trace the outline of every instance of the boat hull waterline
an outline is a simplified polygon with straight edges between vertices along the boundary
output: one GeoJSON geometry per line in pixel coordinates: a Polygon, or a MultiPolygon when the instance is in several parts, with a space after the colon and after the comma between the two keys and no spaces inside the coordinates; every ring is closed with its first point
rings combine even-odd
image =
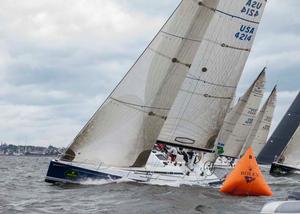
{"type": "Polygon", "coordinates": [[[77,165],[74,163],[70,163],[58,160],[52,160],[50,163],[46,178],[45,179],[46,182],[56,184],[56,183],[73,184],[84,184],[85,182],[89,183],[89,181],[98,181],[117,182],[123,180],[135,182],[139,182],[147,184],[168,185],[172,186],[185,185],[195,185],[200,186],[217,185],[222,183],[222,179],[220,179],[213,174],[208,176],[200,174],[196,172],[192,172],[188,175],[182,172],[175,172],[171,170],[159,170],[157,167],[152,170],[144,168],[127,168],[101,167],[101,166],[97,169],[90,167],[77,165]]]}
{"type": "Polygon", "coordinates": [[[279,177],[288,176],[292,175],[297,172],[299,173],[300,171],[300,169],[299,169],[285,165],[277,163],[278,162],[273,162],[271,166],[270,172],[270,176],[271,175],[275,177],[279,177]]]}

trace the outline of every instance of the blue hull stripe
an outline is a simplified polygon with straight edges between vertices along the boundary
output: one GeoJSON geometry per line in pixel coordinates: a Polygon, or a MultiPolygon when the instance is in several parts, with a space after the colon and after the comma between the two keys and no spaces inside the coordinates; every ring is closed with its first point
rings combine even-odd
{"type": "Polygon", "coordinates": [[[85,181],[89,179],[97,180],[101,179],[110,180],[116,180],[121,178],[120,176],[112,175],[100,172],[69,165],[62,163],[51,161],[48,170],[47,175],[45,181],[51,183],[59,182],[61,181],[65,183],[79,183],[83,181],[85,181]]]}

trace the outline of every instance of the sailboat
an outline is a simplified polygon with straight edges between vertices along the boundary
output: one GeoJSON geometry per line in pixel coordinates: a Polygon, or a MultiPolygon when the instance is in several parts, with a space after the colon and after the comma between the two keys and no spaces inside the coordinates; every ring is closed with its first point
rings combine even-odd
{"type": "Polygon", "coordinates": [[[181,182],[196,185],[208,184],[219,179],[213,175],[207,176],[196,170],[187,175],[183,166],[179,166],[160,164],[158,156],[154,155],[150,150],[158,140],[163,140],[175,145],[179,145],[186,148],[201,149],[208,149],[213,147],[213,143],[219,131],[250,52],[253,42],[266,2],[262,1],[226,0],[183,0],[159,32],[126,75],[75,138],[61,157],[51,161],[45,181],[53,183],[58,182],[80,183],[88,179],[98,179],[113,180],[124,179],[149,183],[163,181],[169,184],[173,182],[181,182]],[[199,128],[199,123],[203,129],[200,134],[189,135],[195,132],[195,128],[191,129],[191,124],[199,128]],[[183,122],[187,119],[191,120],[189,126],[183,122]],[[158,162],[157,167],[146,162],[158,162]],[[178,121],[178,114],[183,115],[178,121]]]}
{"type": "Polygon", "coordinates": [[[260,164],[270,165],[273,161],[274,162],[275,157],[280,155],[294,134],[299,125],[300,117],[300,93],[299,91],[296,97],[288,110],[281,121],[272,134],[267,143],[259,154],[257,159],[260,164]]]}
{"type": "Polygon", "coordinates": [[[268,137],[272,121],[276,103],[277,91],[276,86],[275,86],[272,91],[270,95],[264,104],[256,117],[254,124],[247,138],[242,150],[240,154],[240,158],[247,151],[250,146],[251,146],[256,157],[258,156],[262,149],[265,145],[267,141],[267,137],[268,137]]]}
{"type": "MultiPolygon", "coordinates": [[[[257,115],[250,129],[250,131],[241,149],[238,157],[242,157],[249,147],[253,147],[253,151],[255,155],[256,156],[257,156],[262,148],[266,143],[274,113],[276,98],[276,86],[275,86],[272,91],[270,95],[265,102],[257,115]]],[[[233,158],[230,162],[226,157],[220,157],[217,162],[216,160],[215,166],[219,168],[232,168],[233,162],[234,164],[234,160],[233,158]]]]}
{"type": "Polygon", "coordinates": [[[270,171],[270,174],[276,176],[283,176],[291,174],[297,172],[299,175],[300,171],[300,158],[299,154],[300,150],[300,127],[298,124],[298,127],[289,142],[286,147],[280,155],[275,162],[272,163],[270,171]]]}
{"type": "Polygon", "coordinates": [[[227,115],[224,121],[223,126],[219,134],[217,141],[219,145],[222,144],[224,145],[223,151],[220,155],[231,158],[235,159],[239,158],[240,153],[244,144],[245,144],[247,138],[253,125],[253,122],[255,118],[260,105],[261,100],[263,96],[264,91],[265,79],[265,67],[250,87],[245,93],[239,100],[238,102],[233,108],[227,115]]]}

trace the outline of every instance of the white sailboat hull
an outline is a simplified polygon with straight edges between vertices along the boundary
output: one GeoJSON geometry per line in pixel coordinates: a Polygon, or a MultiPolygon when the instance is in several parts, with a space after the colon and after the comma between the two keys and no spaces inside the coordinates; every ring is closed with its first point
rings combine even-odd
{"type": "Polygon", "coordinates": [[[86,164],[82,164],[71,162],[67,162],[59,160],[52,160],[49,167],[45,181],[51,183],[69,183],[78,184],[91,183],[99,181],[116,182],[120,181],[139,182],[147,184],[158,185],[178,186],[183,185],[192,185],[203,186],[219,184],[223,181],[213,174],[212,175],[202,170],[200,163],[194,169],[188,173],[185,170],[186,167],[180,164],[175,165],[171,164],[163,166],[148,164],[144,167],[137,167],[123,168],[100,166],[86,164]]]}

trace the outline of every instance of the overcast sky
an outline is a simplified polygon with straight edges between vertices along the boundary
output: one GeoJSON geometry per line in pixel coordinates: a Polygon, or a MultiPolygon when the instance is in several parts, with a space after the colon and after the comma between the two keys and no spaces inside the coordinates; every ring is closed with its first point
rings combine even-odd
{"type": "MultiPolygon", "coordinates": [[[[45,0],[0,0],[0,140],[9,143],[19,144],[67,146],[133,63],[180,1],[177,0],[45,0]]],[[[300,16],[299,12],[300,0],[272,0],[267,2],[267,7],[252,51],[238,89],[238,94],[242,94],[264,66],[268,66],[267,81],[267,92],[278,82],[279,96],[272,131],[278,123],[299,90],[300,72],[300,16]]]]}

